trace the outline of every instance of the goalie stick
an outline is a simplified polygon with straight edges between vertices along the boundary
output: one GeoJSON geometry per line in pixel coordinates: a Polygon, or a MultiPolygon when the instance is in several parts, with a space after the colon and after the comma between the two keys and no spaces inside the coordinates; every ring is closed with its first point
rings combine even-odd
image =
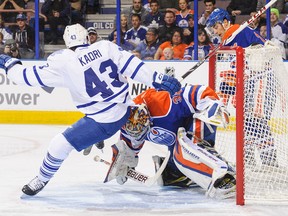
{"type": "MultiPolygon", "coordinates": [[[[170,151],[167,151],[167,153],[163,162],[157,171],[154,176],[149,176],[131,168],[127,171],[127,178],[128,178],[139,183],[143,184],[147,186],[152,186],[158,179],[160,177],[166,166],[170,157],[170,151]]],[[[111,164],[111,163],[101,158],[97,155],[94,157],[94,161],[103,163],[110,166],[111,164]]]]}
{"type": "Polygon", "coordinates": [[[186,77],[192,73],[197,69],[207,60],[212,56],[216,54],[216,52],[224,46],[231,41],[244,29],[259,17],[273,4],[278,0],[272,0],[263,7],[254,15],[247,21],[246,21],[240,25],[240,27],[234,32],[225,40],[222,42],[207,55],[205,56],[203,60],[196,62],[198,63],[191,68],[183,75],[182,75],[180,80],[178,81],[182,82],[186,77]]]}

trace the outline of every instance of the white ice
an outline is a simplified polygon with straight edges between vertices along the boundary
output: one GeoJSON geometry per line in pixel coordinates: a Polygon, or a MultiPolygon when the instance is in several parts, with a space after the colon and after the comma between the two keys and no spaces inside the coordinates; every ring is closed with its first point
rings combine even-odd
{"type": "MultiPolygon", "coordinates": [[[[93,157],[97,154],[106,160],[111,161],[111,150],[110,145],[116,141],[116,136],[106,141],[103,153],[94,147],[90,155],[85,156],[80,152],[72,152],[54,177],[41,192],[34,197],[24,196],[21,191],[22,186],[30,181],[37,173],[50,140],[55,135],[63,131],[68,126],[42,125],[14,125],[2,124],[0,128],[0,216],[83,216],[101,216],[114,215],[121,216],[148,215],[211,216],[244,216],[248,215],[259,216],[267,215],[272,216],[288,215],[288,208],[287,203],[249,203],[244,206],[236,206],[235,199],[217,200],[206,198],[203,191],[199,187],[187,189],[161,187],[156,184],[151,187],[144,186],[130,180],[124,185],[118,185],[115,180],[107,183],[103,183],[108,167],[102,163],[93,161],[93,157]]],[[[140,161],[137,170],[150,175],[155,174],[151,156],[155,154],[163,155],[163,147],[156,146],[148,143],[139,155],[140,161]]]]}

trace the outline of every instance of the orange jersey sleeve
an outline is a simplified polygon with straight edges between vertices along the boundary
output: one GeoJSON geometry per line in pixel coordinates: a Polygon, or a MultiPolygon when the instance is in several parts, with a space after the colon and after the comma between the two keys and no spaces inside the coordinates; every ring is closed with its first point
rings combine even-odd
{"type": "Polygon", "coordinates": [[[167,115],[169,113],[171,105],[171,99],[169,93],[166,91],[155,91],[157,90],[151,88],[142,93],[135,98],[134,101],[137,104],[145,103],[147,105],[148,109],[149,110],[152,117],[163,116],[167,115]]]}
{"type": "Polygon", "coordinates": [[[235,25],[231,25],[225,33],[222,39],[222,41],[223,41],[230,37],[233,33],[234,32],[241,26],[238,24],[233,24],[235,25]]]}

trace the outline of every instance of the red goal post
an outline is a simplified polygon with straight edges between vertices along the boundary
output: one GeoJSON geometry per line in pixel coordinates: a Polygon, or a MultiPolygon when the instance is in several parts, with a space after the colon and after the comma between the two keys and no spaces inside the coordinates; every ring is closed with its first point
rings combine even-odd
{"type": "Polygon", "coordinates": [[[213,88],[218,94],[230,113],[230,124],[226,129],[218,128],[216,138],[215,146],[217,151],[229,162],[236,167],[236,176],[237,188],[236,203],[239,205],[244,205],[246,201],[288,201],[288,117],[288,108],[287,104],[288,92],[288,82],[285,86],[285,81],[288,80],[288,74],[282,59],[280,49],[269,42],[264,46],[258,45],[244,49],[240,47],[224,47],[209,59],[209,86],[213,88]]]}

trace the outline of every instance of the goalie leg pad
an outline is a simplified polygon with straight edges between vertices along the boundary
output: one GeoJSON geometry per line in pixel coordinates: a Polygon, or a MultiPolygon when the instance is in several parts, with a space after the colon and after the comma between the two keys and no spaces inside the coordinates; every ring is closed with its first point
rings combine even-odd
{"type": "Polygon", "coordinates": [[[206,195],[212,197],[219,196],[216,198],[226,198],[227,193],[230,193],[230,191],[235,191],[236,182],[234,177],[235,173],[234,171],[223,158],[219,157],[213,152],[211,152],[211,149],[206,150],[206,149],[195,144],[189,139],[187,138],[185,128],[179,128],[177,136],[178,139],[174,151],[174,160],[176,165],[180,171],[198,184],[198,185],[207,190],[206,195]]]}
{"type": "Polygon", "coordinates": [[[136,167],[138,163],[138,157],[133,150],[130,149],[123,140],[119,140],[117,143],[111,146],[113,151],[112,162],[109,169],[105,179],[104,182],[105,183],[114,179],[116,179],[119,184],[124,184],[127,180],[127,173],[130,167],[131,168],[136,167]]]}

